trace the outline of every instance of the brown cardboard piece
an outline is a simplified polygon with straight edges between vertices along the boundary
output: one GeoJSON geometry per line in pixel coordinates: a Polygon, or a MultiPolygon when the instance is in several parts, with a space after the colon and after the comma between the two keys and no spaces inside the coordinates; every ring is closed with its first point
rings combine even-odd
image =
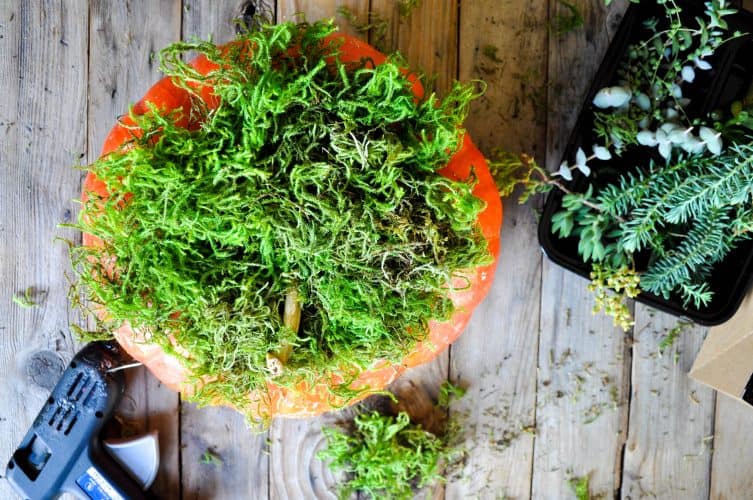
{"type": "Polygon", "coordinates": [[[724,324],[712,327],[690,371],[689,376],[694,379],[736,399],[741,400],[753,372],[753,293],[749,293],[734,316],[724,324]]]}

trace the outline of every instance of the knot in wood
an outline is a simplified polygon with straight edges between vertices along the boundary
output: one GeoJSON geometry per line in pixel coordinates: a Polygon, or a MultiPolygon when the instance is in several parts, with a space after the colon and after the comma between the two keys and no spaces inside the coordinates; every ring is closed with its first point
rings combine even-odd
{"type": "Polygon", "coordinates": [[[46,389],[53,389],[65,369],[65,364],[60,355],[53,351],[45,350],[34,352],[27,360],[26,365],[26,375],[32,383],[46,389]]]}

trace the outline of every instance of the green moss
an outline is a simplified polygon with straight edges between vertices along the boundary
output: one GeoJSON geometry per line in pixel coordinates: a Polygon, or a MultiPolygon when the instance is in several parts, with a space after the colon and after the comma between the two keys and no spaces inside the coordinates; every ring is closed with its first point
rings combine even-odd
{"type": "Polygon", "coordinates": [[[472,88],[456,85],[442,101],[434,95],[415,100],[399,56],[375,68],[368,61],[345,65],[338,60],[338,44],[324,39],[335,30],[330,22],[310,24],[287,23],[246,34],[242,41],[255,48],[252,55],[238,46],[223,54],[209,42],[175,43],[159,54],[163,71],[188,90],[197,82],[211,82],[222,105],[210,111],[196,98],[191,114],[203,124],[193,131],[176,126],[176,116],[162,116],[153,110],[135,120],[144,135],[85,168],[104,181],[111,196],[104,200],[93,194],[83,205],[78,228],[105,240],[105,248],[74,248],[72,256],[79,270],[78,289],[89,301],[106,306],[113,318],[105,327],[108,332],[126,322],[149,333],[151,340],[178,356],[196,377],[216,377],[194,396],[201,403],[220,397],[243,406],[252,390],[264,397],[268,380],[293,389],[301,380],[315,381],[337,372],[346,378],[333,392],[346,398],[355,395],[348,383],[377,358],[395,362],[427,336],[430,319],[447,320],[454,310],[448,295],[454,275],[491,261],[487,246],[475,221],[484,203],[472,195],[474,178],[454,182],[436,173],[459,147],[459,129],[474,95],[472,88]],[[221,67],[204,77],[182,61],[188,53],[202,53],[221,67]],[[281,319],[285,301],[294,292],[301,307],[300,327],[295,331],[281,319]],[[270,358],[280,361],[282,369],[273,373],[268,367],[270,358]],[[189,353],[187,357],[175,352],[168,336],[189,353]],[[116,274],[107,269],[110,256],[115,258],[116,274]]]}
{"type": "Polygon", "coordinates": [[[488,44],[483,46],[482,51],[483,55],[494,62],[498,63],[502,63],[504,62],[498,55],[499,48],[496,46],[488,44]]]}
{"type": "Polygon", "coordinates": [[[12,298],[13,303],[24,309],[29,309],[41,306],[39,300],[43,299],[47,292],[39,292],[34,289],[34,287],[27,287],[23,294],[14,294],[12,298]]]}
{"type": "Polygon", "coordinates": [[[440,468],[443,460],[449,459],[451,451],[444,440],[410,422],[408,414],[401,411],[396,417],[373,412],[360,414],[355,418],[353,431],[347,432],[331,426],[323,428],[328,447],[317,454],[318,458],[327,461],[330,469],[346,472],[347,478],[340,486],[338,493],[339,498],[349,498],[355,491],[367,494],[370,498],[413,499],[413,487],[419,488],[444,480],[440,468]]]}
{"type": "Polygon", "coordinates": [[[550,29],[553,34],[559,37],[572,32],[576,30],[584,25],[584,18],[577,5],[563,0],[558,0],[555,7],[555,12],[550,23],[550,29]]]}
{"type": "Polygon", "coordinates": [[[456,385],[446,380],[440,387],[440,390],[437,403],[437,407],[446,409],[450,407],[450,403],[455,399],[462,398],[466,393],[466,389],[456,385]]]}
{"type": "Polygon", "coordinates": [[[590,500],[593,498],[590,492],[589,480],[589,476],[585,476],[577,478],[573,478],[568,481],[571,488],[577,500],[590,500]]]}
{"type": "Polygon", "coordinates": [[[418,7],[420,3],[420,0],[395,0],[398,7],[398,11],[401,18],[408,18],[412,14],[414,9],[418,7]]]}

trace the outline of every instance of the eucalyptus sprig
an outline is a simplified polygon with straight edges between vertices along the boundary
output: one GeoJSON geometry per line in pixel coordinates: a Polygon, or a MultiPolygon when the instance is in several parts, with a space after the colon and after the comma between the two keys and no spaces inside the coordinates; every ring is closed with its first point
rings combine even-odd
{"type": "Polygon", "coordinates": [[[706,59],[726,41],[743,35],[737,31],[727,35],[728,26],[725,18],[735,13],[735,9],[729,8],[727,0],[714,0],[705,2],[704,17],[695,18],[696,26],[689,26],[680,16],[682,10],[674,0],[657,0],[657,4],[664,7],[665,15],[663,19],[653,18],[643,22],[648,35],[637,43],[630,45],[618,71],[619,84],[602,89],[595,95],[594,104],[599,110],[595,112],[596,131],[606,147],[619,153],[629,146],[637,144],[657,148],[666,160],[676,147],[690,154],[699,154],[707,149],[714,154],[721,152],[720,133],[707,124],[688,119],[685,109],[689,102],[683,91],[684,85],[695,80],[697,71],[711,70],[711,65],[706,59]],[[664,23],[668,25],[664,28],[659,27],[664,23]]]}
{"type": "Polygon", "coordinates": [[[596,296],[596,306],[615,317],[615,323],[627,329],[633,324],[625,300],[644,291],[668,299],[673,296],[700,310],[714,299],[708,282],[714,267],[740,242],[750,237],[753,226],[753,118],[753,88],[728,111],[722,110],[712,116],[689,119],[684,111],[688,103],[682,89],[695,81],[696,71],[712,69],[708,60],[721,45],[741,34],[737,32],[729,33],[726,18],[734,13],[726,0],[704,2],[704,17],[691,18],[683,13],[674,0],[658,0],[666,14],[665,20],[651,19],[645,23],[645,37],[629,46],[613,81],[595,94],[593,132],[604,144],[591,146],[591,155],[578,146],[573,161],[564,161],[556,172],[547,173],[527,157],[515,163],[508,154],[492,164],[505,193],[511,193],[518,183],[524,185],[522,203],[532,194],[561,190],[561,209],[551,217],[551,231],[561,238],[576,237],[578,255],[592,267],[590,288],[596,296]],[[611,169],[616,178],[592,175],[593,160],[600,160],[598,167],[623,154],[627,148],[656,147],[664,160],[611,169]],[[579,184],[571,184],[577,171],[579,184]],[[648,262],[637,268],[636,262],[648,262]]]}

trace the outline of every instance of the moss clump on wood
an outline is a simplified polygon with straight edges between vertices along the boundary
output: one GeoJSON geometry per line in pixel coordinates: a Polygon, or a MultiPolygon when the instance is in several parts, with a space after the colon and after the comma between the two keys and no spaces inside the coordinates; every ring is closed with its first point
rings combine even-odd
{"type": "Polygon", "coordinates": [[[341,499],[350,498],[353,493],[358,492],[373,498],[412,499],[416,489],[437,484],[445,481],[445,470],[456,462],[463,454],[463,450],[455,445],[461,424],[456,420],[447,420],[446,413],[451,400],[462,396],[466,391],[445,381],[440,390],[439,401],[434,404],[426,390],[410,381],[393,389],[394,393],[390,414],[377,411],[364,411],[356,416],[351,425],[343,427],[326,427],[322,429],[328,446],[317,454],[318,458],[325,461],[332,470],[345,472],[346,478],[339,486],[338,494],[341,499]],[[434,411],[445,415],[440,422],[433,416],[434,411]]]}

